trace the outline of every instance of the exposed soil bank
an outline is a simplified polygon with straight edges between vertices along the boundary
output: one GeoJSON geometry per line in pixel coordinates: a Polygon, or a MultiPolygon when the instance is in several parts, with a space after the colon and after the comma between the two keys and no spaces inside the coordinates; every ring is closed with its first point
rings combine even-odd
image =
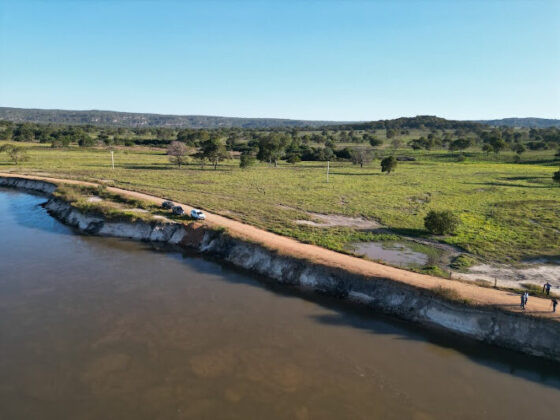
{"type": "Polygon", "coordinates": [[[487,264],[476,265],[469,268],[467,273],[454,273],[454,277],[472,281],[480,279],[489,281],[493,283],[495,278],[497,278],[501,286],[512,287],[519,287],[523,283],[531,283],[540,286],[547,282],[551,284],[554,292],[560,290],[560,265],[556,264],[547,264],[540,262],[537,264],[533,263],[521,268],[517,268],[509,266],[495,266],[487,264]]]}
{"type": "MultiPolygon", "coordinates": [[[[560,361],[560,323],[550,319],[525,315],[489,306],[471,306],[447,300],[428,290],[380,277],[362,275],[318,263],[312,263],[303,258],[282,255],[263,246],[229,235],[226,231],[214,229],[202,224],[183,225],[178,223],[142,222],[129,223],[105,220],[97,216],[83,214],[65,202],[52,198],[45,205],[52,215],[86,233],[135,239],[166,242],[194,249],[240,267],[260,274],[282,283],[301,287],[351,300],[383,312],[427,326],[433,326],[489,343],[527,353],[560,361]]],[[[56,189],[56,185],[43,181],[0,177],[0,185],[33,190],[50,194],[56,189]]]]}

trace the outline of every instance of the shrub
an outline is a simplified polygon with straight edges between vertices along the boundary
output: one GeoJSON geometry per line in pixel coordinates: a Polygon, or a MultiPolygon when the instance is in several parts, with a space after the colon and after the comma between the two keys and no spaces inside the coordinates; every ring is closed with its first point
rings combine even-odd
{"type": "Polygon", "coordinates": [[[91,147],[95,145],[96,143],[96,141],[90,137],[88,136],[83,136],[85,137],[81,137],[78,141],[79,146],[82,147],[91,147]]]}
{"type": "Polygon", "coordinates": [[[448,210],[440,211],[433,210],[429,211],[424,220],[424,223],[427,230],[432,233],[441,235],[444,234],[451,234],[455,232],[460,222],[458,217],[452,212],[448,210]]]}
{"type": "Polygon", "coordinates": [[[421,273],[444,278],[449,278],[450,274],[439,267],[435,265],[427,265],[418,271],[421,272],[421,273]]]}
{"type": "Polygon", "coordinates": [[[560,184],[560,170],[554,173],[552,179],[553,177],[553,181],[559,184],[560,184]]]}
{"type": "Polygon", "coordinates": [[[240,162],[239,167],[243,169],[247,168],[254,165],[256,161],[255,157],[252,154],[248,153],[242,153],[240,157],[240,162]]]}
{"type": "Polygon", "coordinates": [[[450,265],[450,267],[459,270],[464,270],[470,267],[475,264],[476,264],[477,260],[465,254],[461,254],[456,257],[453,260],[450,265]]]}
{"type": "Polygon", "coordinates": [[[397,165],[397,161],[394,156],[390,156],[385,158],[381,161],[381,164],[382,172],[387,172],[388,175],[389,173],[395,169],[397,165]]]}

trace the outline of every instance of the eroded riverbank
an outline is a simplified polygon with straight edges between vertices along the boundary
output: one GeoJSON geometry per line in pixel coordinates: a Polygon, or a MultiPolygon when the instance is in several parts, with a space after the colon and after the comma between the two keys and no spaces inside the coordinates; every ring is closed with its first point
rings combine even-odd
{"type": "MultiPolygon", "coordinates": [[[[348,299],[380,311],[427,326],[436,327],[482,341],[539,356],[560,360],[560,323],[553,320],[512,312],[508,307],[472,305],[459,299],[454,301],[429,289],[422,289],[378,275],[366,275],[296,257],[292,255],[285,255],[262,245],[234,236],[223,230],[203,225],[191,224],[187,226],[140,222],[130,223],[106,221],[96,216],[82,214],[71,206],[57,199],[51,199],[46,206],[54,215],[68,224],[89,233],[146,240],[156,240],[173,243],[195,249],[229,263],[286,284],[297,286],[320,293],[348,299]]],[[[3,183],[22,188],[30,188],[52,193],[54,184],[29,179],[7,181],[5,177],[3,183]]],[[[512,300],[513,305],[517,306],[517,302],[512,300]]]]}

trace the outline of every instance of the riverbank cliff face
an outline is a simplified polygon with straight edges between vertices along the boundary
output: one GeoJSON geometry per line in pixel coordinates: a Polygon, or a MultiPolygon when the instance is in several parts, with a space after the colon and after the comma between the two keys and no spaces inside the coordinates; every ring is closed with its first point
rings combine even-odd
{"type": "MultiPolygon", "coordinates": [[[[560,361],[560,323],[548,319],[528,316],[491,307],[470,306],[459,302],[449,301],[427,290],[417,288],[398,282],[382,278],[360,276],[341,270],[312,263],[306,260],[280,254],[261,245],[233,237],[225,231],[214,229],[198,222],[189,224],[154,222],[126,222],[105,220],[101,217],[82,213],[64,201],[51,197],[45,206],[52,216],[85,233],[99,235],[168,243],[195,250],[233,265],[267,277],[283,284],[299,287],[349,300],[366,306],[372,309],[426,326],[439,328],[484,342],[538,356],[560,361]]],[[[56,185],[46,182],[15,178],[0,178],[0,185],[37,191],[50,195],[56,189],[56,185]]]]}

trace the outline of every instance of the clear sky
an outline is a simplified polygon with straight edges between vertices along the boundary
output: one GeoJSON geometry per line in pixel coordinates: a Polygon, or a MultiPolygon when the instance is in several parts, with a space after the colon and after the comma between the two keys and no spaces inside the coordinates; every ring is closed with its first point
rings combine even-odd
{"type": "Polygon", "coordinates": [[[101,109],[137,112],[337,120],[369,120],[426,114],[459,119],[499,118],[512,116],[560,118],[560,0],[485,0],[275,1],[173,1],[91,0],[57,1],[0,0],[0,106],[75,109],[101,109]]]}

